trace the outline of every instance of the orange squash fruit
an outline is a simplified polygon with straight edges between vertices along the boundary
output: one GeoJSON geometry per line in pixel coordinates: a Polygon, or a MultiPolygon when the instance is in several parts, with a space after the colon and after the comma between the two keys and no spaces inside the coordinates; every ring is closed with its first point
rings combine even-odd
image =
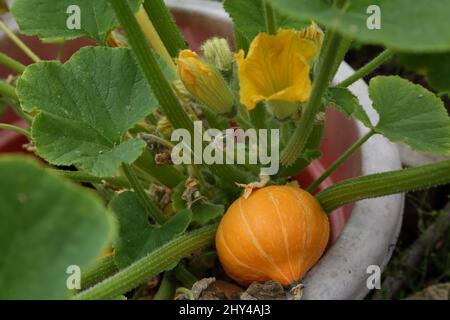
{"type": "Polygon", "coordinates": [[[300,280],[307,271],[319,260],[326,248],[329,237],[329,222],[327,216],[316,199],[309,193],[299,188],[291,186],[268,186],[253,192],[248,198],[240,197],[229,207],[220,224],[216,236],[216,247],[220,261],[226,273],[237,282],[243,285],[247,285],[254,281],[260,282],[274,280],[286,286],[300,280]]]}

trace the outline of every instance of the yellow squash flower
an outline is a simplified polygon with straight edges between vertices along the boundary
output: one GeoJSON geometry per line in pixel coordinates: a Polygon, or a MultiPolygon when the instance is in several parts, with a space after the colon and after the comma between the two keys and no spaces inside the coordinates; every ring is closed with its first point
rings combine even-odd
{"type": "Polygon", "coordinates": [[[241,103],[251,110],[261,101],[268,101],[277,116],[277,107],[286,109],[280,113],[281,119],[293,110],[286,111],[291,104],[308,101],[311,91],[310,64],[319,50],[319,40],[309,38],[313,31],[297,31],[290,29],[280,29],[276,35],[270,35],[266,33],[260,33],[251,44],[247,57],[242,50],[236,54],[240,84],[240,97],[241,103]]]}
{"type": "Polygon", "coordinates": [[[196,53],[189,50],[181,51],[177,60],[179,75],[188,92],[213,111],[222,114],[232,111],[234,100],[232,92],[218,70],[216,68],[201,61],[196,53]]]}

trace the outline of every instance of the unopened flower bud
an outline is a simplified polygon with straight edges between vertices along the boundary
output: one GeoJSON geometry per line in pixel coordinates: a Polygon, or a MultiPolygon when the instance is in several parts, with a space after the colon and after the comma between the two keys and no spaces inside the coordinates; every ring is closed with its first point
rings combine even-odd
{"type": "Polygon", "coordinates": [[[157,126],[157,130],[163,137],[167,139],[171,137],[173,130],[173,128],[171,124],[167,118],[165,117],[163,117],[158,121],[157,126]]]}
{"type": "Polygon", "coordinates": [[[226,71],[230,69],[234,60],[233,55],[226,39],[220,38],[215,37],[206,41],[203,45],[202,48],[205,58],[208,62],[216,67],[222,71],[226,71]]]}
{"type": "Polygon", "coordinates": [[[316,47],[316,51],[319,52],[321,48],[324,36],[323,32],[317,24],[313,22],[310,26],[306,28],[301,30],[299,33],[300,38],[311,41],[316,47]]]}
{"type": "Polygon", "coordinates": [[[231,112],[234,104],[234,100],[232,92],[220,73],[216,68],[201,61],[196,53],[188,50],[181,51],[177,60],[178,67],[180,78],[188,91],[196,98],[207,107],[218,114],[223,114],[231,112]]]}

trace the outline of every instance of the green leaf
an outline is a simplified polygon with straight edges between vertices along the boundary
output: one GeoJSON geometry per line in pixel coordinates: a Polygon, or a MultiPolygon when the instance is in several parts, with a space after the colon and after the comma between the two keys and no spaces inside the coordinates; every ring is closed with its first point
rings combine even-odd
{"type": "Polygon", "coordinates": [[[354,117],[363,123],[367,128],[372,128],[372,125],[368,116],[359,102],[357,97],[353,95],[351,91],[346,88],[342,88],[334,87],[327,90],[325,98],[326,104],[335,108],[344,114],[348,117],[354,117]]]}
{"type": "Polygon", "coordinates": [[[87,190],[66,181],[40,167],[35,160],[15,156],[0,158],[0,249],[1,253],[0,264],[0,299],[61,299],[70,296],[65,282],[69,276],[66,272],[68,267],[72,265],[83,267],[91,263],[105,251],[115,232],[115,219],[103,206],[100,200],[87,190]]]}
{"type": "Polygon", "coordinates": [[[223,215],[225,211],[225,206],[208,202],[204,202],[198,201],[193,204],[191,209],[193,214],[192,222],[195,222],[201,225],[204,225],[219,217],[223,215]]]}
{"type": "Polygon", "coordinates": [[[119,236],[115,244],[115,260],[119,268],[124,268],[131,264],[135,261],[147,255],[186,231],[192,219],[192,214],[190,210],[182,210],[160,227],[156,227],[149,224],[148,218],[146,212],[135,193],[131,192],[124,192],[114,198],[110,204],[111,209],[115,212],[120,224],[120,229],[119,236]]]}
{"type": "Polygon", "coordinates": [[[371,80],[369,90],[374,107],[379,114],[380,119],[378,124],[376,125],[375,130],[394,142],[401,142],[407,144],[416,150],[421,151],[431,152],[439,154],[450,154],[450,119],[444,106],[442,101],[432,93],[421,86],[415,84],[396,76],[388,77],[376,77],[371,80]]]}
{"type": "MultiPolygon", "coordinates": [[[[250,42],[261,32],[266,32],[266,27],[265,23],[263,1],[261,0],[225,0],[224,5],[225,8],[232,18],[236,29],[240,32],[240,34],[250,42]]],[[[301,21],[295,18],[276,12],[278,27],[281,28],[290,28],[301,29],[306,27],[311,23],[309,22],[301,21]]]]}
{"type": "Polygon", "coordinates": [[[185,184],[186,180],[184,180],[178,184],[173,190],[171,198],[173,209],[177,211],[181,210],[186,209],[186,204],[182,197],[183,194],[185,190],[185,184]]]}
{"type": "Polygon", "coordinates": [[[29,66],[18,81],[17,92],[23,108],[30,112],[40,112],[32,124],[32,138],[39,155],[53,165],[77,165],[91,174],[103,177],[114,176],[119,166],[123,163],[130,164],[140,156],[145,145],[144,141],[134,139],[124,140],[125,132],[144,119],[157,105],[148,85],[133,58],[130,50],[93,47],[84,47],[63,65],[58,62],[42,62],[29,66]]]}
{"type": "MultiPolygon", "coordinates": [[[[110,7],[107,0],[15,0],[11,9],[14,17],[18,24],[23,34],[32,36],[37,35],[43,40],[50,42],[73,39],[85,36],[91,38],[100,43],[104,43],[110,31],[114,29],[118,24],[113,11],[110,7]],[[80,8],[80,29],[68,29],[68,22],[74,12],[67,9],[74,4],[80,8]]],[[[143,0],[128,0],[135,12],[143,0]]]]}
{"type": "Polygon", "coordinates": [[[426,76],[428,82],[431,87],[439,93],[450,95],[450,52],[437,54],[399,54],[397,55],[400,61],[407,69],[418,72],[420,74],[426,76]]]}
{"type": "MultiPolygon", "coordinates": [[[[332,1],[326,0],[270,0],[276,8],[285,13],[300,19],[312,19],[331,29],[335,29],[348,37],[364,43],[380,44],[401,51],[424,52],[441,52],[450,50],[450,29],[448,25],[448,17],[450,10],[450,1],[446,0],[421,1],[415,0],[363,0],[351,1],[344,12],[332,6],[332,1]],[[373,13],[367,13],[369,5],[378,5],[381,11],[381,29],[372,29],[367,28],[367,20],[373,13]]],[[[241,14],[250,14],[248,11],[241,14]]]]}

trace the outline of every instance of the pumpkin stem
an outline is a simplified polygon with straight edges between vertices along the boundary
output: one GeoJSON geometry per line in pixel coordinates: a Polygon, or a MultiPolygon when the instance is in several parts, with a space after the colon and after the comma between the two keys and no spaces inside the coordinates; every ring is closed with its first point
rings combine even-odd
{"type": "Polygon", "coordinates": [[[254,189],[258,189],[262,188],[266,186],[270,180],[270,176],[264,175],[260,175],[260,180],[256,182],[254,182],[247,184],[236,183],[237,186],[241,188],[244,188],[244,192],[243,196],[245,200],[246,199],[250,196],[254,189]]]}
{"type": "Polygon", "coordinates": [[[289,287],[287,287],[292,297],[292,300],[300,300],[302,297],[303,296],[304,284],[298,280],[296,280],[287,286],[289,287]]]}

